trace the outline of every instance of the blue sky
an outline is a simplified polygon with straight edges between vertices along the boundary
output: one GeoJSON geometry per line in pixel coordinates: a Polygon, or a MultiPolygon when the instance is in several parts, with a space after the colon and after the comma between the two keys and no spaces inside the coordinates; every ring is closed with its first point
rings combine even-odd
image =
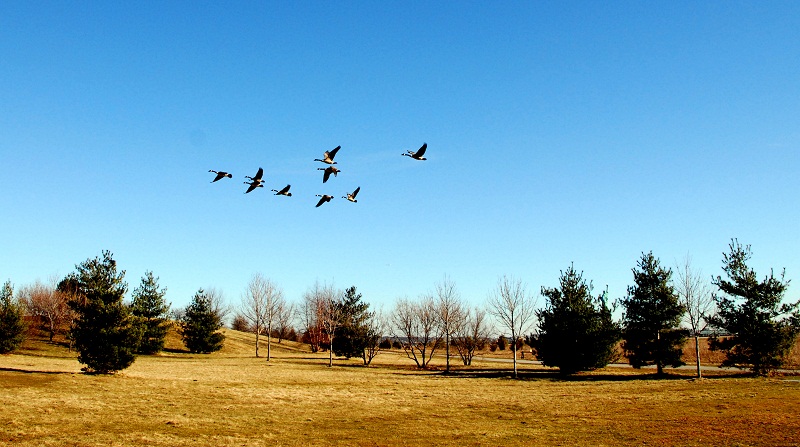
{"type": "MultiPolygon", "coordinates": [[[[252,274],[259,271],[282,287],[288,299],[297,301],[314,281],[357,287],[369,303],[390,309],[397,297],[417,297],[448,274],[468,301],[480,305],[502,274],[521,278],[534,293],[557,284],[559,272],[573,263],[600,290],[607,285],[612,299],[624,296],[640,253],[651,251],[669,266],[689,254],[707,276],[722,274],[721,259],[732,237],[753,247],[752,265],[761,276],[786,268],[788,278],[800,278],[800,181],[800,4],[794,2],[379,2],[0,2],[0,253],[0,277],[18,285],[73,271],[76,264],[110,249],[133,289],[146,270],[154,270],[174,307],[187,305],[197,288],[214,286],[236,305],[252,274]],[[339,176],[322,185],[317,158],[339,144],[339,176]],[[267,187],[245,195],[244,175],[253,175],[263,166],[267,187]],[[399,156],[428,142],[426,162],[399,156]],[[211,184],[208,169],[231,171],[235,177],[211,184]],[[292,184],[292,198],[272,196],[269,190],[292,184]],[[355,204],[339,198],[359,185],[362,189],[355,204]],[[316,194],[333,194],[333,201],[315,209],[316,194]]],[[[788,298],[800,299],[794,283],[788,298]]]]}

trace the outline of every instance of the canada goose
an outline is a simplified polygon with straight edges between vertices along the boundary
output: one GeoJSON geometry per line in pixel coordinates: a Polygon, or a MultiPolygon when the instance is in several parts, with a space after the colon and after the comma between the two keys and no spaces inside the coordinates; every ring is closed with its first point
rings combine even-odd
{"type": "Polygon", "coordinates": [[[331,173],[335,176],[342,171],[337,168],[333,166],[330,166],[326,168],[316,168],[319,170],[324,170],[323,183],[327,182],[329,178],[331,173]]]}
{"type": "Polygon", "coordinates": [[[214,180],[211,181],[212,183],[217,181],[225,177],[232,178],[232,174],[222,171],[209,170],[209,172],[215,173],[217,174],[214,180]]]}
{"type": "Polygon", "coordinates": [[[360,186],[359,186],[351,193],[347,193],[347,195],[341,197],[353,202],[357,202],[356,197],[358,193],[360,190],[360,186]]]}
{"type": "Polygon", "coordinates": [[[317,197],[321,197],[321,198],[317,204],[316,207],[318,207],[322,205],[323,203],[328,202],[333,198],[333,196],[327,195],[316,195],[317,197]]]}
{"type": "Polygon", "coordinates": [[[334,158],[336,154],[341,147],[342,146],[337,146],[337,147],[330,151],[328,151],[324,152],[324,158],[322,159],[316,159],[313,161],[319,161],[328,164],[337,164],[337,162],[333,161],[334,158]]]}
{"type": "Polygon", "coordinates": [[[401,155],[408,156],[414,159],[419,160],[425,160],[427,159],[423,156],[427,148],[427,144],[425,143],[417,150],[419,151],[414,152],[408,149],[406,153],[401,154],[401,155]]]}
{"type": "MultiPolygon", "coordinates": [[[[257,183],[261,183],[264,181],[262,180],[263,174],[263,168],[259,167],[258,171],[254,177],[246,176],[244,176],[252,181],[252,182],[257,183]]],[[[247,183],[249,182],[244,182],[247,183]]]]}
{"type": "Polygon", "coordinates": [[[292,196],[292,194],[289,190],[291,186],[290,184],[285,187],[279,191],[279,190],[272,189],[272,191],[276,193],[275,195],[284,195],[290,197],[292,196]]]}
{"type": "Polygon", "coordinates": [[[254,180],[251,182],[243,182],[246,184],[250,185],[245,194],[250,192],[254,190],[255,188],[260,187],[264,187],[263,182],[254,180]]]}

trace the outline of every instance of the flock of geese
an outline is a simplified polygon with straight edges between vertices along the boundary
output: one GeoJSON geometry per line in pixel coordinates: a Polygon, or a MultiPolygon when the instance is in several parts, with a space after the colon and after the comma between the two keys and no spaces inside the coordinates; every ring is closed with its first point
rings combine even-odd
{"type": "MultiPolygon", "coordinates": [[[[341,170],[334,166],[337,162],[333,160],[342,146],[339,146],[329,151],[324,152],[322,159],[315,159],[313,160],[324,163],[330,166],[316,169],[323,171],[323,178],[322,183],[327,183],[332,173],[335,178],[341,170]]],[[[257,188],[264,187],[263,169],[260,166],[255,176],[244,176],[250,180],[243,183],[249,185],[245,193],[246,194],[251,192],[257,188]]],[[[407,156],[416,160],[427,160],[424,156],[428,145],[425,143],[416,151],[407,150],[402,156],[407,156]]],[[[225,178],[233,178],[232,174],[224,171],[209,170],[209,172],[216,174],[215,178],[210,182],[213,183],[225,178]]],[[[272,189],[275,195],[281,195],[291,197],[293,193],[289,192],[291,185],[290,183],[280,190],[272,189]]],[[[356,197],[360,190],[360,185],[352,193],[348,193],[341,197],[353,203],[357,202],[356,197]]],[[[316,197],[321,197],[315,207],[318,207],[334,198],[333,196],[324,194],[317,194],[316,197]]]]}

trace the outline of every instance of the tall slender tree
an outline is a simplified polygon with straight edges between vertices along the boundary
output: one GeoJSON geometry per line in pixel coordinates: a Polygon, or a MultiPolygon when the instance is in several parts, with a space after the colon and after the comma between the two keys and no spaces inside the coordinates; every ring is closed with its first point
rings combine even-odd
{"type": "Polygon", "coordinates": [[[592,284],[583,278],[583,273],[577,272],[571,264],[567,270],[561,272],[558,287],[550,288],[542,287],[541,292],[547,300],[546,308],[536,312],[539,319],[539,333],[528,338],[528,343],[535,349],[537,358],[546,366],[557,367],[562,374],[569,374],[603,367],[617,358],[615,347],[621,335],[620,325],[612,320],[612,309],[608,306],[606,293],[602,293],[596,299],[592,295],[592,284]]]}
{"type": "Polygon", "coordinates": [[[168,317],[171,305],[165,301],[166,288],[159,288],[158,277],[154,276],[152,271],[147,271],[141,279],[141,283],[132,293],[131,311],[134,316],[138,317],[142,332],[141,342],[138,349],[139,354],[155,354],[161,351],[164,347],[166,337],[169,327],[168,317]]]}
{"type": "Polygon", "coordinates": [[[677,280],[675,289],[681,302],[686,309],[686,319],[689,325],[695,346],[696,373],[698,378],[702,378],[700,351],[700,333],[707,328],[707,318],[711,315],[714,308],[714,303],[709,285],[701,271],[693,267],[688,253],[683,262],[676,267],[677,280]]]}
{"type": "Polygon", "coordinates": [[[532,328],[535,322],[535,302],[533,297],[529,294],[525,285],[520,280],[505,276],[498,281],[497,289],[488,296],[488,310],[498,321],[502,328],[510,331],[512,341],[513,363],[513,372],[514,378],[518,378],[517,363],[517,340],[532,328]]]}
{"type": "Polygon", "coordinates": [[[785,269],[777,279],[772,271],[760,282],[755,272],[747,264],[752,255],[750,245],[742,246],[735,238],[729,245],[730,253],[723,254],[723,269],[728,279],[718,276],[711,282],[718,287],[720,293],[713,295],[718,310],[717,314],[709,319],[709,323],[728,332],[731,336],[711,338],[711,350],[721,350],[726,356],[722,366],[744,368],[748,367],[757,375],[768,375],[783,366],[800,330],[800,301],[793,303],[783,303],[783,297],[789,285],[789,280],[784,280],[785,269]]]}
{"type": "Polygon", "coordinates": [[[23,313],[22,306],[14,299],[13,289],[10,280],[5,282],[0,290],[0,354],[8,353],[17,349],[24,340],[25,335],[26,325],[23,319],[23,313]]]}
{"type": "Polygon", "coordinates": [[[123,303],[123,297],[128,287],[124,280],[125,271],[118,271],[116,262],[110,251],[103,251],[102,256],[87,260],[77,266],[70,282],[76,285],[77,292],[75,298],[69,303],[76,315],[71,328],[71,335],[78,353],[78,360],[86,366],[86,372],[103,373],[112,373],[126,368],[134,362],[136,357],[135,351],[140,342],[141,332],[130,312],[129,307],[123,303]]]}
{"type": "Polygon", "coordinates": [[[452,341],[457,331],[463,324],[467,312],[455,284],[449,277],[445,276],[442,281],[437,283],[435,288],[436,311],[441,333],[444,337],[445,343],[446,372],[450,372],[450,350],[452,341]]]}
{"type": "Polygon", "coordinates": [[[643,253],[637,264],[637,268],[632,269],[634,277],[634,285],[628,287],[628,295],[620,301],[624,307],[623,324],[623,348],[630,363],[635,369],[648,365],[656,365],[658,375],[663,375],[663,368],[668,365],[676,367],[684,364],[681,358],[687,332],[679,327],[686,310],[682,304],[671,282],[672,270],[661,266],[659,260],[650,252],[643,253]]]}

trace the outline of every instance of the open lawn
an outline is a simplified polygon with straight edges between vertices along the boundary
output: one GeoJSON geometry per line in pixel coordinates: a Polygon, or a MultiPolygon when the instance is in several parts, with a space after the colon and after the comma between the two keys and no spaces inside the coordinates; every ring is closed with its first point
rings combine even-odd
{"type": "MultiPolygon", "coordinates": [[[[336,360],[333,368],[327,368],[327,353],[310,354],[303,345],[287,342],[273,346],[273,361],[253,358],[252,335],[229,331],[225,350],[209,356],[184,353],[173,339],[169,351],[157,356],[140,356],[130,368],[114,376],[83,375],[74,355],[62,347],[39,341],[28,342],[17,354],[0,356],[0,445],[29,446],[257,446],[330,445],[367,446],[468,445],[614,445],[757,446],[800,445],[800,384],[796,377],[752,378],[733,372],[710,372],[705,380],[691,380],[691,371],[683,371],[664,380],[655,380],[650,373],[612,367],[563,381],[549,369],[527,364],[521,366],[523,380],[512,380],[508,374],[509,364],[486,361],[446,376],[440,371],[418,371],[402,353],[380,354],[369,368],[360,367],[361,360],[336,360]]],[[[444,359],[436,359],[434,365],[441,367],[444,359]]]]}

